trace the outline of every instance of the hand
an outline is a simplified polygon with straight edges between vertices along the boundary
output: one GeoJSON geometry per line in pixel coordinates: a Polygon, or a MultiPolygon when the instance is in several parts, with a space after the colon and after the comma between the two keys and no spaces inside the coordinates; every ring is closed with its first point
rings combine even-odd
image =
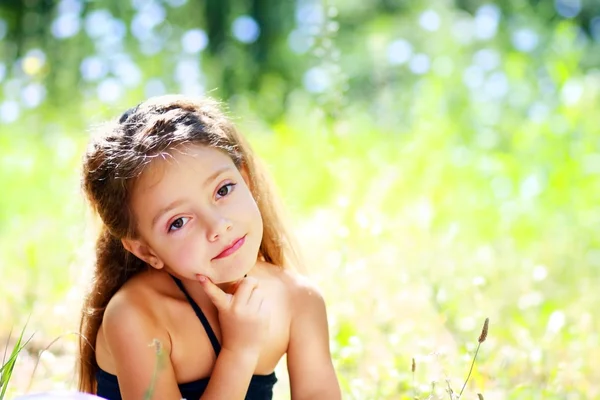
{"type": "Polygon", "coordinates": [[[257,357],[267,336],[270,317],[270,311],[264,295],[258,286],[258,280],[249,276],[242,279],[233,295],[226,293],[204,276],[199,276],[199,280],[206,294],[217,308],[222,335],[222,348],[238,354],[250,354],[257,357]]]}

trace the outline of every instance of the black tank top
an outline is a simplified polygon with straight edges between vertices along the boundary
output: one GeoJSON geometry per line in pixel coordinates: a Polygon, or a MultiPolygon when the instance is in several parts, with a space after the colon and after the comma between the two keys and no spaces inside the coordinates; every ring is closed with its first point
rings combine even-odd
{"type": "MultiPolygon", "coordinates": [[[[249,385],[245,400],[270,400],[273,396],[273,388],[277,380],[275,371],[268,375],[253,375],[249,385]]],[[[99,368],[96,374],[97,388],[97,395],[108,400],[122,400],[119,387],[118,381],[116,376],[99,368]]],[[[204,328],[217,356],[219,355],[221,348],[220,344],[206,317],[200,308],[189,295],[181,281],[177,278],[173,277],[176,284],[185,295],[188,301],[194,310],[204,328]]],[[[198,380],[178,385],[182,398],[188,400],[198,400],[204,392],[208,384],[210,376],[198,380]]]]}

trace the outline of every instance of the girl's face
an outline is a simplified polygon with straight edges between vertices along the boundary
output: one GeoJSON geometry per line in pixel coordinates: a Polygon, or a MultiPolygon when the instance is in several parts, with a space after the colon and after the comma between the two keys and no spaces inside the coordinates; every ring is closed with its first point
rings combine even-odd
{"type": "Polygon", "coordinates": [[[263,226],[259,209],[249,189],[246,174],[238,170],[229,156],[216,149],[197,145],[189,145],[173,150],[170,156],[155,158],[133,186],[130,206],[137,225],[138,239],[124,239],[123,244],[134,254],[156,268],[163,268],[173,274],[183,278],[196,279],[196,274],[206,275],[215,283],[231,282],[241,278],[257,263],[258,251],[262,240],[263,226]]]}

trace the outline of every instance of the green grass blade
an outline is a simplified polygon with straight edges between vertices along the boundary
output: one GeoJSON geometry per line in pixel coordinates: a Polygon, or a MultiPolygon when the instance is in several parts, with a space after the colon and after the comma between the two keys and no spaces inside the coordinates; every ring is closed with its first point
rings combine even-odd
{"type": "MultiPolygon", "coordinates": [[[[4,352],[1,365],[2,367],[5,365],[6,355],[8,350],[8,346],[11,338],[12,338],[12,327],[11,330],[9,332],[8,338],[6,344],[4,351],[4,352]]],[[[3,368],[0,368],[0,375],[1,373],[3,368]]]]}
{"type": "Polygon", "coordinates": [[[33,336],[33,335],[24,343],[22,344],[24,333],[25,333],[26,325],[22,328],[22,331],[15,344],[8,360],[0,368],[0,400],[4,399],[9,381],[15,366],[17,358],[21,350],[23,350],[29,342],[33,336]]]}

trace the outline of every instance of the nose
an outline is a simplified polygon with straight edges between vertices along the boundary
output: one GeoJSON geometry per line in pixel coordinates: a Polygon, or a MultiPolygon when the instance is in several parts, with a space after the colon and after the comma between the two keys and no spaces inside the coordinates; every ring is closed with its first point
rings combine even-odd
{"type": "Polygon", "coordinates": [[[227,232],[232,229],[232,223],[229,219],[224,216],[216,214],[211,217],[209,221],[207,221],[207,237],[210,242],[215,242],[227,232]]]}

